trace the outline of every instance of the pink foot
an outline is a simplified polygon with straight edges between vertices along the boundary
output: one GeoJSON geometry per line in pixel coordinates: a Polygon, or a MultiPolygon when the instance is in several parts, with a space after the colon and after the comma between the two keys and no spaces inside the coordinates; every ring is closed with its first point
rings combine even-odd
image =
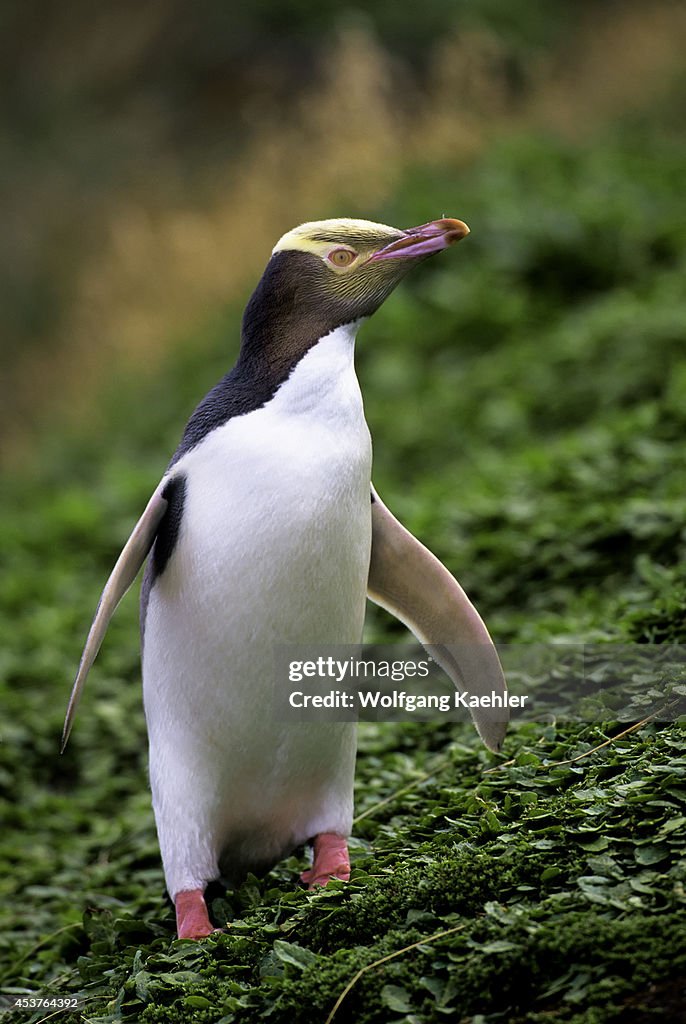
{"type": "Polygon", "coordinates": [[[312,867],[301,874],[302,881],[306,883],[311,891],[316,886],[324,886],[334,878],[348,882],[350,875],[350,864],[346,839],[334,833],[323,833],[316,836],[313,843],[314,855],[312,867]]]}
{"type": "Polygon", "coordinates": [[[175,900],[177,931],[179,939],[188,938],[201,938],[220,930],[214,928],[209,919],[207,907],[204,898],[204,890],[199,889],[188,891],[183,891],[176,894],[175,900]]]}

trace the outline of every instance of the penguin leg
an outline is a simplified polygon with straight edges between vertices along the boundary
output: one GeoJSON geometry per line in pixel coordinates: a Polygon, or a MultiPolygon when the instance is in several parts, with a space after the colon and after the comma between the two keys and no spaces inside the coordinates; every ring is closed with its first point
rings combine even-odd
{"type": "Polygon", "coordinates": [[[174,900],[175,905],[178,939],[188,938],[197,939],[222,930],[214,928],[210,921],[203,889],[195,889],[177,893],[174,900]]]}
{"type": "Polygon", "coordinates": [[[331,880],[335,878],[345,881],[349,881],[350,873],[350,863],[346,838],[336,833],[321,833],[314,838],[313,844],[314,854],[312,867],[301,874],[302,881],[306,883],[311,891],[317,886],[324,886],[331,880]]]}

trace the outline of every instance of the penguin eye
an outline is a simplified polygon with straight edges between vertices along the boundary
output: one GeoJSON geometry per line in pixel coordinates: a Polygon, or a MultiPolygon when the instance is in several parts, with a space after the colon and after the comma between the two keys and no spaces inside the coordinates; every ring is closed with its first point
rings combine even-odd
{"type": "Polygon", "coordinates": [[[329,261],[336,267],[343,268],[349,266],[356,259],[357,255],[354,251],[344,248],[338,248],[331,251],[328,255],[329,261]]]}

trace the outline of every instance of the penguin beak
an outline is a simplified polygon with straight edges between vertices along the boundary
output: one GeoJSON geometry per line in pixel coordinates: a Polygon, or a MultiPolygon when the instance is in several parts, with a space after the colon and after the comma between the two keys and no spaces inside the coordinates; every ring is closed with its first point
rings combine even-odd
{"type": "Polygon", "coordinates": [[[468,235],[470,230],[466,224],[460,220],[448,218],[444,218],[405,230],[402,237],[392,242],[376,252],[366,262],[375,261],[390,258],[408,258],[425,257],[448,247],[468,235]]]}

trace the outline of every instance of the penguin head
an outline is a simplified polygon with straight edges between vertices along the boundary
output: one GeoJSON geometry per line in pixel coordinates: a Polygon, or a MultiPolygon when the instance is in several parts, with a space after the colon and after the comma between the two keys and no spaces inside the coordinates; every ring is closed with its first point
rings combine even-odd
{"type": "Polygon", "coordinates": [[[326,303],[335,317],[351,320],[369,316],[375,311],[410,269],[419,262],[459,240],[470,232],[462,221],[445,218],[405,230],[370,221],[341,218],[302,224],[284,235],[274,248],[271,263],[293,271],[311,294],[306,299],[303,286],[298,290],[301,300],[326,303]]]}
{"type": "Polygon", "coordinates": [[[431,255],[451,245],[469,233],[468,227],[460,220],[444,218],[404,230],[364,220],[341,218],[306,223],[289,231],[277,242],[263,275],[247,306],[243,320],[243,352],[253,357],[260,355],[280,364],[292,364],[320,339],[338,327],[370,316],[384,301],[411,268],[431,255]]]}

